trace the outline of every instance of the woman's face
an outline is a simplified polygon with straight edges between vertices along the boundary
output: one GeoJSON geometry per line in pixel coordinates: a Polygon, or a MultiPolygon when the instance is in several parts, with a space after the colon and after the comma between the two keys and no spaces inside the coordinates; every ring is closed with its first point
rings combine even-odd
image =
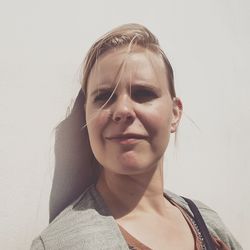
{"type": "Polygon", "coordinates": [[[118,174],[122,174],[131,175],[145,172],[159,165],[168,144],[170,133],[175,131],[180,117],[180,113],[176,104],[172,99],[169,92],[165,66],[160,56],[146,49],[138,48],[132,52],[128,53],[126,48],[122,48],[115,51],[108,52],[100,57],[90,73],[87,90],[86,108],[86,114],[87,126],[91,147],[96,158],[106,171],[111,171],[118,174]]]}

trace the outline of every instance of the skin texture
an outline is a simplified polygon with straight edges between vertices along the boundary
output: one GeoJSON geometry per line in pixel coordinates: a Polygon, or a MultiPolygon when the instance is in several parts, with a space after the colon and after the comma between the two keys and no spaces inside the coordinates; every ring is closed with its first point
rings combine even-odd
{"type": "Polygon", "coordinates": [[[160,55],[140,47],[135,48],[128,53],[128,48],[124,47],[109,51],[100,57],[92,69],[88,81],[86,102],[85,106],[87,126],[91,147],[96,158],[103,168],[97,183],[97,188],[117,222],[136,238],[148,246],[157,249],[194,249],[194,240],[189,227],[179,210],[163,197],[163,156],[169,142],[170,134],[176,131],[182,112],[182,107],[180,99],[170,97],[166,69],[160,55]]]}

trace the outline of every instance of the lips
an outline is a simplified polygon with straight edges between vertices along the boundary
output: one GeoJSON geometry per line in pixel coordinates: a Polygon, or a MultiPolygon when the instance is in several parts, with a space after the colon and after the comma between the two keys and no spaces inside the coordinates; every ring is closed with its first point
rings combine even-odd
{"type": "Polygon", "coordinates": [[[146,139],[146,136],[138,134],[130,133],[126,133],[128,134],[120,134],[107,137],[106,138],[106,139],[111,140],[121,140],[136,139],[146,139]]]}
{"type": "Polygon", "coordinates": [[[121,144],[135,144],[141,142],[141,141],[146,139],[147,137],[143,135],[131,133],[126,133],[128,134],[123,134],[113,135],[109,137],[106,137],[107,140],[121,144]]]}

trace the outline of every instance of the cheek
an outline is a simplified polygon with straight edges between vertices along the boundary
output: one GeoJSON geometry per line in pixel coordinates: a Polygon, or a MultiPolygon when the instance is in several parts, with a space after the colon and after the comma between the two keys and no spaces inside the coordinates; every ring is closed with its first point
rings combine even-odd
{"type": "Polygon", "coordinates": [[[171,130],[172,112],[171,106],[166,106],[166,104],[164,105],[157,105],[153,107],[150,107],[144,108],[144,112],[140,114],[140,118],[142,125],[147,131],[150,136],[151,140],[151,149],[155,154],[156,155],[164,153],[168,145],[171,130]]]}
{"type": "Polygon", "coordinates": [[[105,110],[100,110],[102,111],[96,111],[95,113],[91,114],[87,113],[86,118],[87,125],[90,141],[93,151],[94,149],[94,145],[95,147],[99,144],[102,139],[103,132],[105,129],[108,123],[109,117],[110,116],[109,112],[105,110]]]}
{"type": "Polygon", "coordinates": [[[171,126],[172,116],[171,108],[165,105],[157,105],[153,107],[146,107],[142,112],[138,113],[139,118],[142,122],[143,125],[146,129],[152,136],[159,135],[163,135],[163,134],[167,135],[170,131],[171,126]]]}

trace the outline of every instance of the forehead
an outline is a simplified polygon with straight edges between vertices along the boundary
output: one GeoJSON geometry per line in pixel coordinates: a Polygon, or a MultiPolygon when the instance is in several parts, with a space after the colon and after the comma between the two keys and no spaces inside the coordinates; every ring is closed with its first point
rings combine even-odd
{"type": "Polygon", "coordinates": [[[91,71],[88,82],[88,92],[101,86],[107,85],[115,87],[117,83],[126,83],[133,84],[134,82],[145,83],[149,84],[154,85],[159,88],[167,88],[167,73],[165,65],[160,54],[155,53],[147,49],[139,47],[136,48],[132,51],[128,51],[128,47],[124,47],[106,52],[106,53],[98,58],[97,61],[91,71]]]}

